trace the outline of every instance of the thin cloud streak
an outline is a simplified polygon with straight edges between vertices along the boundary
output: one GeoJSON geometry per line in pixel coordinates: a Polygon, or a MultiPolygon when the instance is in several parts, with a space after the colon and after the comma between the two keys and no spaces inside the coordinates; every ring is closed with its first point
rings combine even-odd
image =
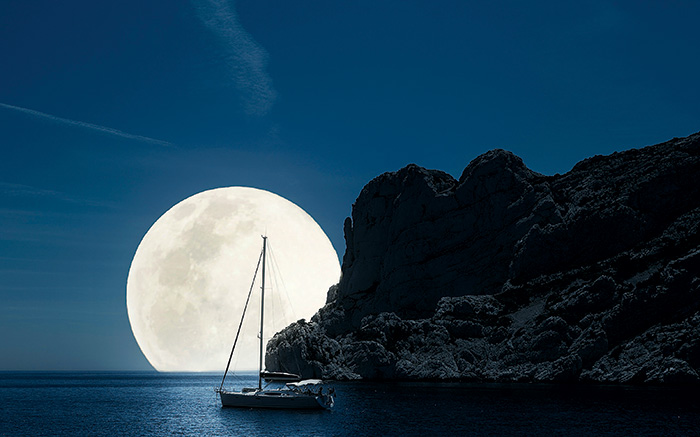
{"type": "Polygon", "coordinates": [[[240,24],[235,9],[228,4],[227,0],[193,0],[202,22],[221,40],[226,51],[226,61],[237,89],[242,93],[245,112],[249,115],[258,116],[265,116],[273,106],[277,94],[272,85],[272,81],[266,71],[268,54],[245,30],[240,24]]]}
{"type": "Polygon", "coordinates": [[[18,197],[49,198],[68,203],[73,204],[92,207],[107,208],[114,208],[116,207],[112,202],[99,201],[71,196],[61,192],[39,188],[22,184],[10,183],[0,181],[0,197],[18,197]]]}
{"type": "Polygon", "coordinates": [[[0,103],[0,107],[17,111],[36,117],[68,125],[92,130],[133,140],[143,142],[164,146],[172,146],[172,143],[165,141],[143,136],[132,134],[108,127],[64,118],[41,112],[25,108],[2,103],[0,103]]]}

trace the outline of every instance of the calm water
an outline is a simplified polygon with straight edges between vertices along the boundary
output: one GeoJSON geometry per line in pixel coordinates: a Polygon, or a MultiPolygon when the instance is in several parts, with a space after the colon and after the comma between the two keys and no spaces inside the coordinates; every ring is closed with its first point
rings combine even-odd
{"type": "MultiPolygon", "coordinates": [[[[307,412],[222,409],[213,388],[220,383],[220,375],[201,374],[111,373],[0,373],[0,435],[341,435],[453,435],[457,434],[498,435],[578,435],[582,434],[649,435],[700,435],[700,404],[696,390],[682,390],[603,387],[568,388],[559,386],[402,383],[398,384],[334,383],[337,396],[334,411],[307,412]]],[[[230,386],[255,385],[254,377],[232,380],[230,386]]]]}

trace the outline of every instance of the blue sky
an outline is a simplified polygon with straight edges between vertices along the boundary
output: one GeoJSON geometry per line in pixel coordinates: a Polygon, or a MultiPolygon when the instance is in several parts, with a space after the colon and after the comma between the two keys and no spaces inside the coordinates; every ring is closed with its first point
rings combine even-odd
{"type": "Polygon", "coordinates": [[[284,196],[308,211],[327,232],[340,256],[344,250],[342,224],[362,186],[375,176],[414,163],[458,176],[471,159],[492,148],[505,148],[521,156],[529,167],[545,174],[564,173],[582,158],[660,142],[700,131],[700,88],[697,83],[700,3],[689,1],[600,1],[576,2],[359,0],[290,2],[281,0],[205,1],[166,0],[105,2],[33,0],[0,4],[0,260],[0,370],[150,369],[131,334],[125,307],[125,282],[135,249],[152,223],[172,205],[198,192],[216,187],[238,185],[259,187],[284,196]]]}

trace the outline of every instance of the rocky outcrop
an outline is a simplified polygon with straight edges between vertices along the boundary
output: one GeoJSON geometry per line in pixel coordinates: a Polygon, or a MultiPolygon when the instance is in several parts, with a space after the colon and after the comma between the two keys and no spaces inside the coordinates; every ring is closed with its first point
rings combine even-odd
{"type": "Polygon", "coordinates": [[[327,304],[309,321],[298,321],[276,335],[268,344],[266,362],[268,368],[297,372],[309,377],[340,379],[440,379],[472,381],[570,381],[617,383],[700,383],[700,134],[653,146],[583,160],[565,175],[544,176],[529,170],[517,156],[502,150],[489,151],[471,162],[458,180],[445,173],[411,165],[396,172],[380,175],[363,188],[344,227],[347,246],[343,261],[341,282],[329,290],[327,304]]]}

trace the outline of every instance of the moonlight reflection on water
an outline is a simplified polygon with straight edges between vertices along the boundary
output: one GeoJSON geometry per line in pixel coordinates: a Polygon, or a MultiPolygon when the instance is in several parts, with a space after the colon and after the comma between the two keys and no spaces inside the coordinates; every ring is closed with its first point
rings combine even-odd
{"type": "MultiPolygon", "coordinates": [[[[7,373],[0,373],[0,435],[75,434],[107,435],[122,434],[157,435],[167,434],[232,435],[412,435],[419,433],[430,435],[477,434],[482,435],[606,435],[690,435],[696,433],[700,423],[700,403],[691,390],[654,388],[586,387],[517,384],[349,383],[333,383],[337,392],[336,405],[332,411],[283,411],[222,408],[213,389],[221,380],[218,374],[92,373],[7,373]]],[[[231,384],[252,385],[257,378],[251,373],[231,380],[231,384]]]]}

